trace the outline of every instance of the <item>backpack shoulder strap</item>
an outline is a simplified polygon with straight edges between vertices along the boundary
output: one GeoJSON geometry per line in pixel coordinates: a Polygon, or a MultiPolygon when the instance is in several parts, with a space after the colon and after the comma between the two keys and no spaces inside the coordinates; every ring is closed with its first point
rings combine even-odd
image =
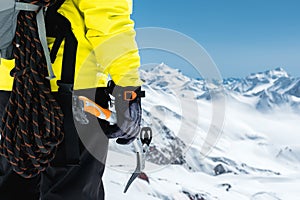
{"type": "Polygon", "coordinates": [[[48,8],[46,14],[46,24],[47,36],[56,38],[51,50],[50,55],[51,62],[54,63],[58,51],[61,45],[63,40],[65,40],[63,56],[62,71],[60,81],[62,83],[74,84],[74,79],[76,59],[77,47],[78,42],[75,36],[72,31],[71,24],[68,19],[61,15],[57,11],[64,2],[64,0],[58,0],[56,3],[48,8]]]}
{"type": "Polygon", "coordinates": [[[64,129],[65,137],[62,143],[61,147],[64,153],[57,155],[61,157],[56,157],[53,164],[57,166],[68,164],[66,165],[77,165],[79,162],[80,153],[79,146],[79,140],[73,118],[72,107],[72,94],[74,82],[74,78],[76,62],[77,45],[78,43],[75,36],[72,31],[71,24],[68,19],[63,16],[57,12],[61,5],[63,4],[64,0],[58,0],[54,5],[49,7],[46,13],[46,22],[47,36],[56,38],[52,47],[50,55],[52,63],[54,62],[58,51],[64,39],[64,46],[62,66],[61,76],[59,81],[57,83],[59,87],[58,92],[58,100],[64,114],[64,129]]]}
{"type": "Polygon", "coordinates": [[[16,2],[15,10],[30,11],[38,11],[38,13],[36,17],[38,29],[38,32],[39,36],[43,49],[46,60],[49,75],[47,78],[50,80],[54,78],[55,78],[55,76],[52,67],[50,56],[50,52],[49,52],[47,43],[46,34],[45,24],[44,17],[44,9],[41,7],[40,6],[28,3],[20,2],[16,2]]]}

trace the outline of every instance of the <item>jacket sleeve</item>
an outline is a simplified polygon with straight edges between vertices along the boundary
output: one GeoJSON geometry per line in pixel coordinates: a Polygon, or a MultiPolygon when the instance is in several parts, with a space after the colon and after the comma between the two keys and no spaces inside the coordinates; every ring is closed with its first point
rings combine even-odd
{"type": "Polygon", "coordinates": [[[79,10],[82,12],[85,24],[86,33],[86,37],[93,47],[98,63],[101,67],[101,71],[110,75],[116,84],[123,86],[140,86],[142,83],[139,77],[138,69],[140,65],[140,59],[136,42],[135,37],[134,23],[131,19],[130,16],[132,12],[132,0],[79,0],[79,10]]]}
{"type": "Polygon", "coordinates": [[[1,59],[0,57],[0,90],[12,91],[13,81],[13,77],[10,76],[10,72],[13,68],[15,63],[14,60],[9,60],[1,59]]]}

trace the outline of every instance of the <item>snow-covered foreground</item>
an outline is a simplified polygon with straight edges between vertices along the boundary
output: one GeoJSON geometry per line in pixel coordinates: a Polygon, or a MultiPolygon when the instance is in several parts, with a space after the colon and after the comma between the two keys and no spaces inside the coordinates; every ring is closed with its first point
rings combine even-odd
{"type": "MultiPolygon", "coordinates": [[[[173,87],[185,88],[191,80],[165,66],[163,71],[155,71],[156,75],[161,75],[164,80],[164,84],[159,84],[160,89],[154,86],[159,80],[153,81],[144,88],[148,94],[143,103],[144,111],[144,124],[152,126],[155,136],[148,157],[145,172],[149,178],[149,183],[139,178],[132,184],[127,193],[123,194],[124,187],[136,165],[134,153],[131,146],[121,147],[112,141],[110,147],[104,179],[104,184],[106,192],[106,199],[111,200],[127,199],[134,200],[155,200],[159,199],[172,200],[187,200],[194,199],[207,200],[212,199],[231,200],[236,199],[267,200],[278,199],[289,200],[298,199],[300,195],[299,187],[300,183],[300,115],[292,109],[285,107],[277,107],[266,112],[258,109],[253,99],[262,98],[257,96],[241,95],[227,91],[227,99],[223,132],[216,145],[206,157],[202,157],[200,151],[211,123],[212,109],[212,103],[206,99],[194,98],[195,94],[203,94],[203,89],[183,90],[185,96],[179,101],[172,91],[172,83],[177,84],[173,87]],[[183,115],[179,103],[186,103],[191,106],[185,106],[189,111],[191,119],[183,115]],[[186,132],[182,135],[177,135],[178,131],[183,125],[186,132]],[[193,111],[198,113],[198,117],[193,115],[193,111]]],[[[264,91],[262,84],[258,84],[259,90],[264,91]]],[[[258,88],[252,88],[257,94],[258,88]]],[[[266,84],[268,88],[271,84],[266,84]]]]}

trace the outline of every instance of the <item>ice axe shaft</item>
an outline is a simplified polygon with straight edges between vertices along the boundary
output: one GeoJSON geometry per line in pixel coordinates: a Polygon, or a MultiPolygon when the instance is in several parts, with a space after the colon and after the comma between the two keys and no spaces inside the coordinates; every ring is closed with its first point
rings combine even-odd
{"type": "Polygon", "coordinates": [[[113,124],[117,123],[116,117],[116,113],[111,111],[108,109],[102,108],[101,106],[97,104],[93,101],[86,97],[82,96],[73,96],[73,114],[75,119],[79,122],[83,124],[87,124],[90,122],[85,114],[85,112],[87,112],[98,118],[105,120],[113,124]]]}

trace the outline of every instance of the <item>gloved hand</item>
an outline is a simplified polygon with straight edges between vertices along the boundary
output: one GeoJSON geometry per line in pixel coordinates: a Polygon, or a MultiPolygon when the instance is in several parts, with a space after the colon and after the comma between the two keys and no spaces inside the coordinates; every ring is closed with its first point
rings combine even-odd
{"type": "Polygon", "coordinates": [[[115,107],[117,115],[117,124],[120,129],[122,133],[118,136],[117,143],[122,144],[127,144],[133,141],[137,136],[140,132],[141,126],[140,128],[142,115],[141,102],[141,87],[127,87],[115,86],[113,91],[113,95],[115,98],[115,107]]]}
{"type": "MultiPolygon", "coordinates": [[[[117,116],[117,124],[111,125],[107,122],[103,120],[99,119],[98,120],[104,133],[105,133],[108,138],[118,138],[116,143],[123,144],[128,144],[132,142],[137,136],[140,132],[141,119],[142,115],[141,102],[141,98],[145,94],[141,91],[141,87],[122,87],[116,85],[111,81],[105,93],[111,93],[115,98],[115,108],[117,116]]],[[[97,102],[97,98],[95,102],[104,107],[107,107],[103,103],[104,103],[102,98],[102,104],[101,102],[97,102]]],[[[98,89],[98,93],[103,93],[103,90],[98,89]]],[[[104,96],[96,93],[96,97],[97,97],[104,96]]]]}

